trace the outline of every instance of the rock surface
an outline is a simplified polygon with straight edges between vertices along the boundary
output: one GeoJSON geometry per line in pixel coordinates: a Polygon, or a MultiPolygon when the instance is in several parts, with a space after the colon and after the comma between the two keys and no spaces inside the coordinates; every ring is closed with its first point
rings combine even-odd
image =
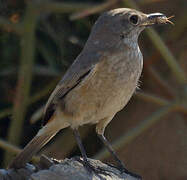
{"type": "Polygon", "coordinates": [[[123,173],[122,174],[119,170],[112,166],[105,164],[98,160],[89,159],[90,164],[95,168],[100,171],[102,171],[100,173],[90,172],[86,169],[80,161],[82,160],[80,159],[75,158],[69,159],[67,159],[59,161],[49,159],[45,157],[42,157],[38,165],[34,166],[30,164],[27,164],[26,167],[17,170],[9,169],[8,170],[2,169],[0,171],[0,180],[63,180],[116,180],[139,180],[142,178],[135,177],[129,174],[123,173]]]}

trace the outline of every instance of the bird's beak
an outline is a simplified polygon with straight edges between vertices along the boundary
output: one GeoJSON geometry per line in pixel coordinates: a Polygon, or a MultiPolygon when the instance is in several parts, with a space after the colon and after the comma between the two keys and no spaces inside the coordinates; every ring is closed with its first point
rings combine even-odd
{"type": "Polygon", "coordinates": [[[152,13],[147,15],[146,16],[145,18],[141,24],[141,26],[150,26],[156,24],[166,24],[168,23],[173,25],[175,24],[168,19],[170,19],[175,16],[167,17],[165,17],[167,16],[161,13],[152,13]]]}

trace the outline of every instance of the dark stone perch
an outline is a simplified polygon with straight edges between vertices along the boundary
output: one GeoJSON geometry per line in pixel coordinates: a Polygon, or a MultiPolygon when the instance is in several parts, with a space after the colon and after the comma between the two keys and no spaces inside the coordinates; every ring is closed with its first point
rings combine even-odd
{"type": "Polygon", "coordinates": [[[104,173],[105,174],[98,174],[91,172],[91,173],[76,159],[78,158],[67,159],[60,161],[48,159],[47,157],[43,156],[42,156],[38,165],[34,166],[30,164],[28,164],[23,168],[16,170],[10,169],[6,170],[4,169],[0,169],[0,180],[140,180],[141,178],[131,176],[130,174],[122,173],[117,169],[116,168],[109,165],[105,164],[98,160],[89,159],[89,160],[94,167],[101,169],[104,173]]]}

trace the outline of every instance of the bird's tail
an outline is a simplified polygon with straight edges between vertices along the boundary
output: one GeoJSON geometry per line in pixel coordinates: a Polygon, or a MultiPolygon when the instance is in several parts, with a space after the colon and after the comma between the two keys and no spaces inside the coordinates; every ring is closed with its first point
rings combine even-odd
{"type": "Polygon", "coordinates": [[[69,126],[69,123],[65,122],[65,121],[63,122],[61,118],[59,120],[57,116],[52,116],[49,120],[47,124],[41,129],[39,131],[37,134],[25,147],[13,160],[8,167],[9,168],[15,168],[17,169],[25,166],[25,164],[31,160],[32,156],[36,154],[45,144],[49,142],[52,137],[56,135],[57,132],[61,129],[65,128],[69,126]]]}
{"type": "Polygon", "coordinates": [[[9,168],[15,168],[17,169],[25,166],[25,164],[31,160],[32,156],[36,154],[49,140],[59,131],[55,131],[57,132],[49,133],[50,134],[44,133],[45,134],[36,135],[26,146],[15,158],[11,163],[9,166],[9,168]]]}

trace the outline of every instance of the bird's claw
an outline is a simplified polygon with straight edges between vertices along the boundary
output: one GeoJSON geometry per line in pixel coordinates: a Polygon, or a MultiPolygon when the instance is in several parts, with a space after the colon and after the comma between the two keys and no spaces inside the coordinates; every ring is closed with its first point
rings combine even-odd
{"type": "Polygon", "coordinates": [[[116,168],[122,173],[125,173],[130,175],[130,176],[140,179],[138,180],[142,180],[142,177],[132,172],[131,172],[128,170],[123,166],[120,166],[116,168]]]}
{"type": "Polygon", "coordinates": [[[87,169],[89,173],[93,173],[97,175],[100,174],[102,174],[106,176],[109,175],[110,177],[110,174],[106,172],[106,170],[99,167],[96,167],[91,164],[88,160],[85,161],[80,159],[79,157],[75,157],[76,160],[82,164],[83,164],[83,166],[87,169]]]}

